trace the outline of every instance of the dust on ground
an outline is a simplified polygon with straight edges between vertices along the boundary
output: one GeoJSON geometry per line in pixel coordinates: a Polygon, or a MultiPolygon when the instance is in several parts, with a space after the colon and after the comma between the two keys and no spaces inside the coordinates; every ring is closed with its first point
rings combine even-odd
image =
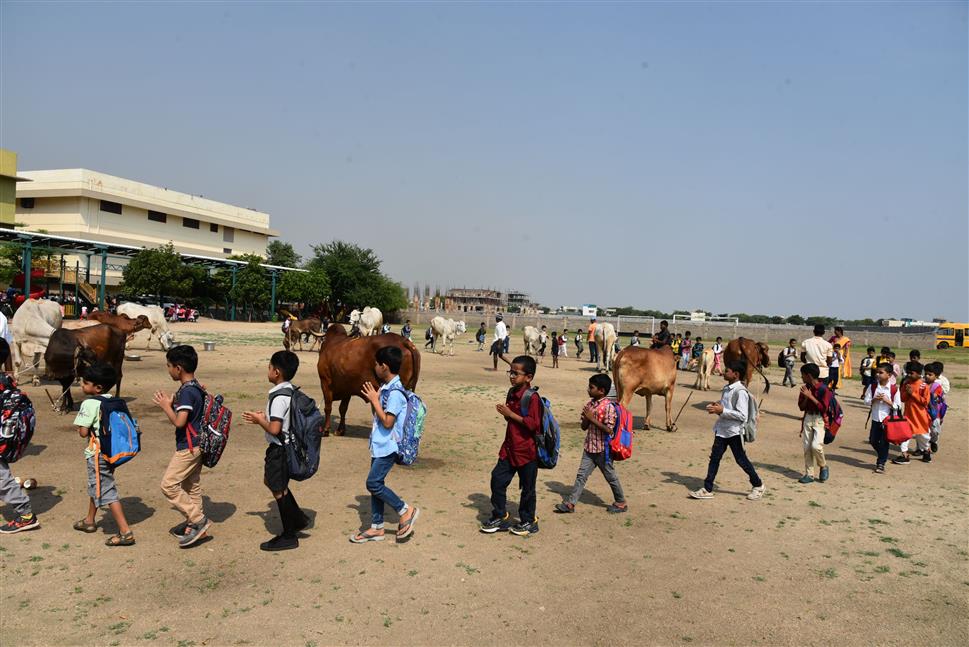
{"type": "MultiPolygon", "coordinates": [[[[562,425],[562,455],[558,468],[538,475],[539,534],[526,538],[478,533],[478,523],[490,513],[489,477],[504,431],[494,407],[509,386],[504,372],[492,373],[488,356],[460,336],[454,358],[424,353],[419,391],[430,410],[418,464],[392,470],[387,484],[423,512],[410,542],[351,545],[346,537],[370,522],[367,490],[369,411],[359,399],[350,404],[347,436],[325,438],[320,473],[292,490],[316,521],[295,551],[264,553],[257,545],[281,530],[271,496],[262,484],[263,433],[242,421],[240,412],[265,406],[267,359],[282,344],[278,325],[206,322],[173,326],[181,342],[217,341],[214,352],[201,352],[200,378],[223,394],[236,415],[229,447],[218,468],[203,471],[206,512],[215,522],[211,541],[180,551],[167,529],[180,520],[158,490],[159,481],[174,447],[172,430],[150,400],[155,389],[172,390],[161,352],[133,349],[143,360],[125,363],[122,393],[143,430],[143,454],[117,471],[118,486],[138,544],[129,548],[107,548],[103,540],[116,530],[109,516],[99,517],[100,531],[90,536],[70,529],[87,506],[83,446],[67,417],[52,414],[42,387],[25,387],[38,407],[38,429],[31,448],[12,471],[41,483],[30,495],[43,528],[0,538],[3,644],[195,645],[466,644],[966,644],[969,586],[967,424],[969,365],[947,359],[946,373],[954,385],[939,454],[931,464],[889,465],[886,475],[875,475],[857,379],[842,394],[847,421],[834,444],[826,447],[832,478],[825,484],[798,485],[803,463],[794,389],[781,388],[779,369],[770,369],[774,387],[764,400],[759,439],[747,448],[768,489],[764,501],[746,501],[749,484],[730,456],[724,456],[714,500],[692,501],[686,494],[701,485],[712,439],[712,418],[702,409],[718,392],[693,392],[694,373],[680,373],[674,400],[674,415],[692,392],[674,433],[657,430],[637,433],[633,457],[618,467],[631,512],[615,516],[605,513],[611,497],[603,477],[594,473],[574,515],[551,513],[574,479],[584,437],[577,424],[591,365],[568,357],[553,371],[547,357],[535,378],[562,425]]],[[[303,352],[297,382],[319,399],[314,353],[303,352]]],[[[662,403],[656,398],[653,422],[662,422],[662,403]]],[[[637,397],[633,411],[640,423],[644,401],[637,397]]],[[[508,499],[519,497],[513,482],[508,499]]],[[[522,347],[515,331],[513,351],[522,347]]],[[[759,397],[762,382],[750,386],[759,397]]]]}

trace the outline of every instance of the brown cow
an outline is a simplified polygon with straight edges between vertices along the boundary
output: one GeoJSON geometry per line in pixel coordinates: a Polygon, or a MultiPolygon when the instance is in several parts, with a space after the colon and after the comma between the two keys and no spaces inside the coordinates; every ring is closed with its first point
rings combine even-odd
{"type": "Polygon", "coordinates": [[[643,395],[646,399],[646,415],[644,429],[650,429],[651,399],[654,394],[665,395],[666,427],[669,432],[674,430],[672,418],[672,402],[676,377],[676,365],[672,350],[668,345],[658,349],[649,349],[641,347],[626,347],[615,357],[613,365],[613,378],[619,403],[628,409],[634,395],[643,395]]]}
{"type": "Polygon", "coordinates": [[[320,338],[318,335],[322,332],[322,323],[320,319],[313,317],[305,319],[292,321],[284,334],[283,346],[287,350],[291,350],[298,342],[299,346],[299,350],[303,351],[303,344],[310,336],[314,336],[314,340],[310,347],[310,352],[320,338]]]}
{"type": "Polygon", "coordinates": [[[765,393],[769,393],[770,383],[762,369],[770,366],[769,349],[768,344],[741,337],[729,342],[725,347],[723,356],[724,364],[741,359],[745,360],[747,365],[746,372],[742,381],[744,385],[748,386],[754,370],[761,374],[765,382],[765,393]]]}
{"type": "Polygon", "coordinates": [[[364,383],[369,382],[376,388],[381,387],[374,374],[375,356],[378,349],[385,346],[399,347],[403,353],[403,359],[399,375],[403,386],[409,390],[414,390],[418,381],[420,370],[420,353],[411,341],[393,333],[353,338],[348,336],[343,325],[334,323],[328,327],[319,352],[318,369],[324,400],[324,435],[329,435],[331,411],[333,400],[340,400],[340,421],[335,435],[339,436],[345,433],[346,412],[352,397],[357,396],[362,398],[361,391],[364,383]]]}
{"type": "Polygon", "coordinates": [[[64,406],[62,410],[72,411],[74,402],[70,390],[72,384],[78,376],[82,375],[85,368],[98,361],[107,363],[114,367],[117,373],[116,395],[120,396],[120,392],[126,335],[115,327],[105,324],[98,324],[93,326],[77,329],[58,329],[51,335],[45,355],[46,377],[58,381],[63,389],[62,399],[64,406]]]}
{"type": "Polygon", "coordinates": [[[135,319],[123,314],[119,315],[98,311],[89,315],[89,319],[105,324],[109,325],[123,332],[127,338],[142,330],[151,329],[152,325],[149,319],[146,315],[140,315],[135,319]]]}

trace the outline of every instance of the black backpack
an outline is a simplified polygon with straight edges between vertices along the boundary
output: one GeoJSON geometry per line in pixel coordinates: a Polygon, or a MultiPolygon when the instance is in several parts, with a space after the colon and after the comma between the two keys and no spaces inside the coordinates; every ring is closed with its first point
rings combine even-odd
{"type": "Polygon", "coordinates": [[[323,417],[315,401],[297,387],[281,389],[273,393],[269,403],[277,396],[290,396],[289,428],[282,440],[286,454],[289,477],[294,480],[301,481],[308,479],[316,473],[319,467],[323,429],[323,417]]]}

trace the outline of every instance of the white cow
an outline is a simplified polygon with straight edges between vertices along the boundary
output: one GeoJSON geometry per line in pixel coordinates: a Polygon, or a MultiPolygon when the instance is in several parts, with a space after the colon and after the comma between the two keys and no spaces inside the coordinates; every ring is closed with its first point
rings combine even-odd
{"type": "Polygon", "coordinates": [[[710,390],[710,377],[712,373],[714,358],[714,353],[712,349],[705,349],[702,354],[697,366],[697,377],[694,385],[694,389],[701,390],[710,390]]]}
{"type": "Polygon", "coordinates": [[[156,305],[146,306],[135,303],[128,302],[120,304],[117,308],[117,314],[124,315],[134,319],[142,315],[147,316],[152,326],[148,334],[148,339],[146,350],[150,349],[150,343],[153,336],[157,337],[161,346],[166,351],[176,345],[174,335],[169,328],[163,309],[156,305]]]}
{"type": "Polygon", "coordinates": [[[600,370],[611,371],[617,337],[614,326],[608,322],[598,323],[595,329],[594,336],[594,340],[598,350],[597,365],[596,369],[598,373],[600,370]]]}
{"type": "Polygon", "coordinates": [[[15,366],[18,370],[24,363],[24,357],[33,357],[31,364],[36,367],[40,361],[40,356],[46,352],[50,337],[56,329],[61,328],[63,316],[58,303],[45,299],[27,299],[16,311],[10,323],[11,331],[14,338],[14,344],[12,350],[15,366]]]}
{"type": "Polygon", "coordinates": [[[456,321],[452,319],[446,319],[441,316],[435,316],[431,322],[431,327],[435,339],[440,339],[443,341],[440,352],[444,355],[445,347],[450,346],[450,356],[454,355],[453,345],[455,337],[459,334],[466,332],[466,323],[463,321],[456,321]]]}
{"type": "Polygon", "coordinates": [[[356,309],[351,311],[349,320],[351,325],[356,326],[361,336],[379,335],[383,324],[383,319],[381,311],[377,308],[368,306],[364,308],[362,312],[356,309]]]}
{"type": "Polygon", "coordinates": [[[525,353],[530,356],[538,354],[541,347],[541,331],[537,328],[533,326],[524,326],[523,337],[525,353]]]}

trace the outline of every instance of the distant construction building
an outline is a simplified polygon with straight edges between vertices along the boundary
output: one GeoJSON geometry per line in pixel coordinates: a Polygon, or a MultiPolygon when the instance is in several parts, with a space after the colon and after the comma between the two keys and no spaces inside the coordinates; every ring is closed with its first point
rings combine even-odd
{"type": "Polygon", "coordinates": [[[505,310],[507,306],[507,299],[500,291],[485,289],[454,288],[447,291],[445,298],[445,311],[456,312],[496,313],[505,310]]]}
{"type": "Polygon", "coordinates": [[[532,302],[528,294],[518,291],[509,291],[507,294],[507,310],[510,312],[524,314],[534,314],[538,313],[538,305],[532,302]]]}

